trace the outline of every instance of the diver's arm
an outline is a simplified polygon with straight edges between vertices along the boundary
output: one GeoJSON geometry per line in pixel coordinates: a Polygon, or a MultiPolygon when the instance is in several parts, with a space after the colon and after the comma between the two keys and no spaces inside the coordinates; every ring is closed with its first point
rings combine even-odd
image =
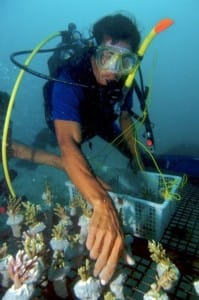
{"type": "Polygon", "coordinates": [[[139,148],[137,144],[136,132],[135,125],[131,116],[128,112],[129,111],[122,111],[120,117],[119,121],[123,136],[126,142],[131,153],[135,163],[138,168],[143,169],[143,163],[140,154],[139,148]]]}
{"type": "Polygon", "coordinates": [[[56,133],[61,152],[62,162],[63,167],[73,182],[80,192],[87,200],[92,205],[96,204],[95,198],[98,199],[98,198],[102,199],[107,197],[107,193],[102,186],[98,179],[92,171],[85,157],[81,151],[80,147],[81,139],[81,132],[79,123],[72,121],[63,121],[59,120],[55,122],[56,133]],[[81,180],[78,180],[80,176],[81,180]]]}
{"type": "Polygon", "coordinates": [[[55,154],[42,150],[31,147],[20,142],[20,143],[16,141],[12,140],[9,145],[8,148],[8,152],[9,158],[15,157],[16,158],[29,161],[34,163],[47,165],[56,168],[63,170],[62,162],[61,157],[55,154]]]}
{"type": "MultiPolygon", "coordinates": [[[[62,164],[62,160],[60,156],[56,154],[52,153],[26,145],[23,143],[12,140],[9,144],[8,149],[8,158],[16,158],[29,161],[33,163],[39,164],[46,165],[65,171],[62,164]]],[[[111,190],[111,187],[106,183],[98,177],[97,178],[97,179],[104,188],[106,190],[111,190]]]]}
{"type": "Polygon", "coordinates": [[[80,126],[77,122],[56,120],[55,122],[55,126],[57,137],[61,152],[63,167],[79,191],[92,206],[93,208],[93,214],[90,221],[88,235],[86,244],[92,258],[96,260],[94,274],[95,276],[99,275],[103,283],[107,283],[111,278],[116,268],[118,260],[123,249],[123,237],[121,232],[117,214],[113,205],[111,199],[106,191],[94,175],[86,159],[80,150],[81,134],[80,126]]]}

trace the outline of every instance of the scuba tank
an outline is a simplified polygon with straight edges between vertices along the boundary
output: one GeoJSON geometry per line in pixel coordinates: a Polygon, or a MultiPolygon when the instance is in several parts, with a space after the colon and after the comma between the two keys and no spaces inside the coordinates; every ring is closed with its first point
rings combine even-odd
{"type": "Polygon", "coordinates": [[[73,23],[69,23],[68,26],[68,30],[66,31],[61,31],[61,41],[57,46],[53,54],[48,60],[48,67],[50,76],[54,77],[56,74],[57,69],[58,69],[65,64],[66,60],[69,58],[86,46],[86,43],[82,36],[82,35],[77,29],[75,24],[73,23]]]}

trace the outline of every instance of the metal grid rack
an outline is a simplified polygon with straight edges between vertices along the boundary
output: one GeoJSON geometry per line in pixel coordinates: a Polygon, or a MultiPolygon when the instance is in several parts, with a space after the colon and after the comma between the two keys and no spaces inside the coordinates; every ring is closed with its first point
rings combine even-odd
{"type": "MultiPolygon", "coordinates": [[[[199,222],[196,221],[199,219],[199,185],[193,185],[189,183],[183,190],[182,195],[182,199],[175,214],[165,232],[160,242],[161,242],[171,260],[179,269],[181,274],[177,284],[172,289],[168,294],[170,300],[198,300],[199,296],[197,296],[192,283],[194,280],[199,279],[199,222]]],[[[127,274],[127,278],[125,282],[124,290],[125,298],[127,300],[142,300],[144,293],[148,291],[150,288],[151,283],[153,283],[156,275],[156,264],[150,259],[150,255],[148,249],[148,241],[145,239],[135,238],[132,247],[133,257],[136,262],[135,267],[129,267],[121,263],[119,267],[123,273],[127,274]]],[[[68,299],[74,299],[71,294],[68,299]]]]}
{"type": "MultiPolygon", "coordinates": [[[[161,242],[171,260],[174,262],[179,269],[181,274],[180,278],[177,284],[168,294],[170,300],[195,300],[199,299],[199,296],[197,296],[192,284],[194,280],[199,279],[199,198],[199,185],[194,185],[189,183],[184,189],[182,193],[182,199],[178,208],[163,236],[161,242]]],[[[135,270],[129,269],[125,267],[128,275],[128,279],[125,286],[127,298],[125,299],[138,300],[143,299],[143,294],[150,288],[150,284],[153,282],[156,273],[155,269],[155,265],[150,259],[147,249],[147,240],[136,239],[132,247],[134,255],[135,253],[136,266],[135,270]]]]}

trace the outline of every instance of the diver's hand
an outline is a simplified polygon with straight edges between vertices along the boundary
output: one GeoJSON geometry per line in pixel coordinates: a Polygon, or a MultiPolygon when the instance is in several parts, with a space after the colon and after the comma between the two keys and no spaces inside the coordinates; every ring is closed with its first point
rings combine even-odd
{"type": "Polygon", "coordinates": [[[110,280],[117,266],[118,261],[123,251],[124,245],[124,241],[123,236],[121,232],[117,214],[111,201],[107,196],[107,199],[99,204],[100,203],[96,204],[93,208],[93,214],[90,221],[88,235],[86,243],[87,248],[90,252],[90,257],[96,261],[94,271],[94,276],[99,276],[103,285],[107,284],[110,280]]]}

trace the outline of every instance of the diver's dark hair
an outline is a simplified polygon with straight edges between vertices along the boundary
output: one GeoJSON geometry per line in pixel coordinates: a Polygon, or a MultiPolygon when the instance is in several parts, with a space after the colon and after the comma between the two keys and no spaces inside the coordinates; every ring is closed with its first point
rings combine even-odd
{"type": "Polygon", "coordinates": [[[121,40],[126,42],[130,45],[133,52],[137,52],[139,44],[141,39],[140,32],[139,32],[135,22],[128,17],[120,13],[118,13],[119,14],[105,16],[95,23],[92,30],[93,35],[98,45],[102,43],[104,38],[109,35],[115,44],[116,43],[121,40]]]}

